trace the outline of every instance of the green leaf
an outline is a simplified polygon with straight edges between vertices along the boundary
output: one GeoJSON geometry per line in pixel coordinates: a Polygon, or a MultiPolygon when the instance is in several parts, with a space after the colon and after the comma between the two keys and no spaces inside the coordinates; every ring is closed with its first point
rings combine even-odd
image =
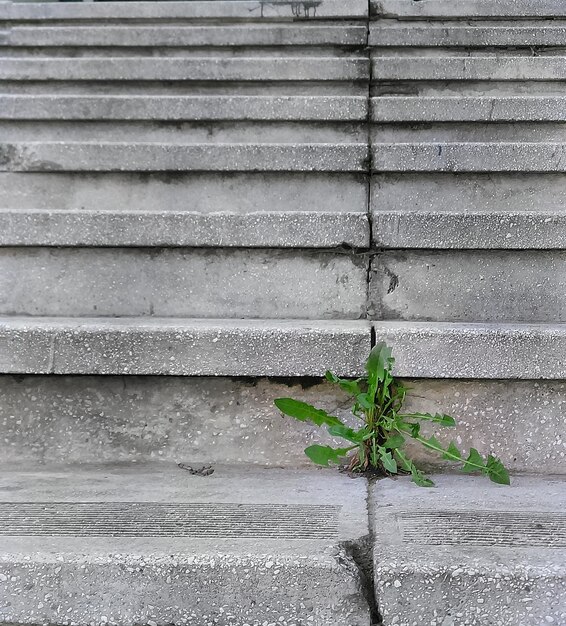
{"type": "Polygon", "coordinates": [[[353,448],[339,448],[335,449],[328,446],[313,445],[305,449],[305,453],[310,460],[319,465],[328,466],[330,462],[336,463],[338,464],[353,448]]]}
{"type": "Polygon", "coordinates": [[[341,419],[328,414],[324,411],[316,408],[304,402],[288,398],[277,398],[274,402],[277,408],[283,413],[300,421],[304,422],[308,421],[318,426],[327,425],[327,426],[342,425],[341,419]]]}
{"type": "Polygon", "coordinates": [[[428,448],[437,451],[444,453],[442,446],[435,436],[432,436],[427,439],[423,438],[419,438],[419,441],[428,448]]]}
{"type": "Polygon", "coordinates": [[[448,415],[442,414],[416,413],[412,413],[401,416],[410,419],[416,419],[426,421],[430,421],[444,427],[452,427],[456,425],[454,418],[448,415]]]}
{"type": "Polygon", "coordinates": [[[374,406],[369,397],[367,393],[359,393],[356,397],[357,404],[359,404],[362,408],[366,409],[370,409],[374,406]]]}
{"type": "Polygon", "coordinates": [[[379,448],[379,453],[382,464],[384,469],[388,472],[394,474],[398,473],[398,468],[397,463],[389,451],[388,451],[383,448],[379,448]]]}
{"type": "Polygon", "coordinates": [[[346,426],[342,424],[339,424],[328,427],[328,432],[333,436],[341,437],[342,438],[353,443],[361,444],[364,440],[367,434],[366,430],[362,429],[358,431],[354,431],[353,429],[346,426]]]}
{"type": "Polygon", "coordinates": [[[405,442],[405,438],[399,433],[392,435],[384,442],[383,447],[387,449],[395,449],[403,446],[405,442]]]}
{"type": "MultiPolygon", "coordinates": [[[[386,381],[387,374],[391,371],[394,361],[391,355],[391,350],[384,342],[380,342],[372,349],[366,363],[366,370],[368,374],[368,398],[374,399],[379,384],[386,381]]],[[[388,382],[391,383],[391,377],[388,382]]]]}
{"type": "Polygon", "coordinates": [[[475,448],[471,448],[468,456],[462,469],[463,472],[473,472],[478,471],[484,469],[485,464],[483,458],[480,454],[475,448]]]}
{"type": "Polygon", "coordinates": [[[510,485],[510,477],[508,471],[499,459],[491,455],[489,455],[487,459],[486,468],[487,473],[490,479],[494,482],[498,484],[506,485],[510,485]]]}
{"type": "Polygon", "coordinates": [[[326,380],[339,386],[348,393],[353,396],[358,396],[361,392],[358,380],[352,380],[339,378],[330,371],[326,371],[325,376],[326,380]]]}
{"type": "Polygon", "coordinates": [[[416,468],[413,463],[411,470],[412,477],[412,481],[419,486],[424,487],[434,487],[434,482],[429,478],[421,471],[416,468]]]}
{"type": "Polygon", "coordinates": [[[462,461],[462,455],[457,447],[454,442],[450,442],[450,443],[446,451],[442,456],[443,460],[454,461],[462,461]]]}

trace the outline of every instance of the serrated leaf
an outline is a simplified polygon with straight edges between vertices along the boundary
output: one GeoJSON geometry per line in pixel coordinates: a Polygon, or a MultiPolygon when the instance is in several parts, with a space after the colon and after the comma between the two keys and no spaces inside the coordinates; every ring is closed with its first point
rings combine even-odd
{"type": "Polygon", "coordinates": [[[316,408],[304,402],[288,398],[279,398],[274,401],[275,406],[283,413],[300,421],[305,422],[310,422],[318,426],[327,425],[327,426],[342,425],[342,421],[338,418],[330,415],[324,411],[316,408]]]}
{"type": "MultiPolygon", "coordinates": [[[[368,374],[368,397],[373,400],[379,385],[385,381],[388,373],[391,370],[394,360],[391,355],[391,350],[384,342],[380,342],[372,349],[366,363],[366,370],[368,374]]],[[[391,383],[391,377],[388,382],[391,383]]]]}
{"type": "Polygon", "coordinates": [[[354,397],[361,393],[361,391],[358,380],[354,380],[344,379],[338,377],[328,370],[325,374],[325,378],[330,382],[338,385],[345,391],[354,397]]]}
{"type": "Polygon", "coordinates": [[[411,473],[412,477],[412,481],[419,486],[424,487],[433,487],[434,483],[431,479],[424,475],[424,473],[419,470],[412,464],[411,473]]]}
{"type": "Polygon", "coordinates": [[[313,445],[305,449],[305,453],[310,460],[319,465],[328,466],[330,462],[339,464],[341,460],[345,457],[352,448],[332,448],[328,446],[313,445]]]}
{"type": "Polygon", "coordinates": [[[330,435],[343,438],[350,442],[359,444],[363,442],[367,435],[366,429],[361,429],[360,431],[356,431],[342,424],[339,424],[328,427],[328,431],[330,435]]]}
{"type": "Polygon", "coordinates": [[[380,459],[384,469],[388,472],[393,474],[397,474],[398,468],[397,463],[389,451],[385,450],[384,448],[380,448],[379,453],[380,459]]]}
{"type": "Polygon", "coordinates": [[[498,484],[506,485],[510,485],[510,477],[508,471],[503,464],[499,459],[491,455],[489,455],[487,459],[486,468],[487,473],[490,479],[494,482],[498,484]]]}
{"type": "Polygon", "coordinates": [[[480,453],[475,448],[471,448],[468,456],[462,469],[463,472],[475,472],[479,471],[483,469],[485,465],[484,460],[480,453]]]}
{"type": "Polygon", "coordinates": [[[454,442],[450,442],[448,447],[442,456],[443,460],[454,461],[461,461],[462,457],[461,453],[457,447],[454,442]]]}
{"type": "Polygon", "coordinates": [[[387,449],[394,449],[399,448],[403,446],[405,442],[405,437],[398,433],[393,435],[392,435],[384,442],[383,447],[387,449]]]}
{"type": "Polygon", "coordinates": [[[452,427],[456,425],[455,419],[449,415],[441,414],[417,413],[413,413],[402,416],[411,419],[416,419],[426,421],[430,421],[444,427],[452,427]]]}
{"type": "Polygon", "coordinates": [[[435,436],[432,436],[427,439],[423,438],[419,439],[425,446],[433,450],[438,451],[444,452],[442,446],[435,436]]]}

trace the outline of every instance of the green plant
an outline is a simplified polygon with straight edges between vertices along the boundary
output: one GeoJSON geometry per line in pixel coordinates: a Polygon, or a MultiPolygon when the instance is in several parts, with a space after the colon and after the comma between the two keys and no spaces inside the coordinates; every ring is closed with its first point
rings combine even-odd
{"type": "Polygon", "coordinates": [[[358,430],[350,428],[338,418],[308,404],[291,398],[278,398],[274,403],[281,412],[302,422],[310,422],[318,426],[325,426],[331,435],[346,440],[350,445],[340,448],[316,445],[306,448],[305,453],[314,463],[327,466],[330,462],[339,463],[355,450],[348,467],[353,471],[376,471],[384,475],[409,474],[417,485],[426,487],[433,486],[433,482],[417,467],[404,450],[407,438],[412,438],[428,449],[438,453],[444,460],[462,463],[463,472],[480,472],[499,484],[510,484],[509,474],[500,460],[489,454],[485,460],[476,449],[471,448],[468,455],[464,456],[453,441],[445,448],[434,436],[426,437],[421,434],[421,424],[426,421],[444,428],[455,426],[455,420],[446,414],[404,413],[402,409],[408,390],[391,374],[394,363],[390,348],[381,342],[372,349],[366,364],[366,376],[355,380],[339,378],[327,370],[326,378],[329,382],[337,385],[351,395],[354,401],[351,413],[364,423],[358,430]]]}

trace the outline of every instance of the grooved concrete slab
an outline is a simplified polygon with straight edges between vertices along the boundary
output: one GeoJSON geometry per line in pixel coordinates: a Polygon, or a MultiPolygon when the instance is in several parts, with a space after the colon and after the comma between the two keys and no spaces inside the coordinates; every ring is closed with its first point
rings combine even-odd
{"type": "Polygon", "coordinates": [[[203,95],[199,96],[113,95],[100,95],[82,96],[81,95],[0,95],[0,119],[21,120],[150,120],[203,121],[237,120],[248,121],[364,121],[367,117],[367,98],[360,96],[287,96],[203,95]]]}
{"type": "Polygon", "coordinates": [[[432,57],[377,57],[372,60],[372,76],[374,81],[383,80],[476,80],[499,81],[534,80],[566,80],[566,57],[549,56],[535,57],[525,55],[512,57],[480,57],[458,56],[432,57]]]}
{"type": "Polygon", "coordinates": [[[180,47],[187,48],[205,46],[225,47],[240,46],[321,45],[364,46],[367,38],[367,27],[363,24],[349,24],[273,23],[265,24],[252,23],[226,25],[175,25],[167,24],[137,25],[134,29],[126,25],[95,25],[82,26],[74,24],[65,26],[13,26],[4,31],[0,31],[0,46],[36,47],[67,47],[88,48],[91,55],[113,55],[97,48],[109,46],[121,49],[128,47],[180,47]]]}
{"type": "Polygon", "coordinates": [[[337,213],[316,211],[236,213],[200,213],[176,211],[140,211],[44,210],[0,209],[0,246],[116,246],[217,247],[325,248],[346,245],[363,248],[369,246],[369,221],[364,213],[337,213]]]}
{"type": "Polygon", "coordinates": [[[220,58],[208,57],[193,58],[176,57],[166,58],[129,57],[89,58],[4,58],[0,67],[0,79],[15,81],[29,80],[42,81],[168,81],[344,81],[367,80],[369,63],[366,58],[314,57],[285,57],[220,58]]]}
{"type": "Polygon", "coordinates": [[[551,96],[534,96],[525,95],[508,97],[502,96],[447,96],[443,97],[425,96],[386,96],[371,99],[372,118],[374,122],[510,122],[516,123],[524,121],[549,122],[559,122],[566,121],[566,98],[551,96]]]}
{"type": "Polygon", "coordinates": [[[557,478],[535,478],[514,477],[512,487],[495,485],[480,478],[465,476],[436,476],[436,489],[420,489],[405,479],[380,481],[372,488],[371,505],[373,529],[375,534],[374,561],[377,599],[386,625],[483,626],[490,624],[501,626],[537,626],[566,623],[566,514],[566,480],[557,478]]]}
{"type": "Polygon", "coordinates": [[[204,625],[229,624],[260,626],[265,623],[364,626],[370,621],[361,572],[353,556],[365,547],[363,539],[368,533],[365,480],[346,477],[334,472],[279,470],[249,470],[215,467],[212,476],[195,476],[173,464],[154,466],[88,466],[19,471],[14,467],[2,472],[0,480],[0,620],[7,623],[118,623],[126,626],[149,622],[204,625]]]}
{"type": "Polygon", "coordinates": [[[363,374],[365,360],[370,349],[371,335],[369,322],[357,321],[222,320],[158,318],[30,318],[6,317],[0,321],[0,371],[5,373],[110,374],[137,374],[199,376],[321,376],[330,368],[339,375],[356,376],[363,374]]]}
{"type": "Polygon", "coordinates": [[[516,46],[520,47],[537,46],[563,46],[566,36],[566,26],[549,22],[530,22],[526,24],[513,22],[468,22],[463,25],[448,21],[443,22],[424,23],[414,22],[409,25],[383,22],[374,23],[370,30],[369,41],[370,45],[378,47],[401,46],[421,47],[438,46],[463,47],[516,46]]]}
{"type": "Polygon", "coordinates": [[[404,0],[370,0],[372,15],[396,17],[462,17],[466,18],[499,17],[515,18],[520,17],[564,17],[564,5],[562,0],[499,0],[495,2],[491,0],[422,0],[418,2],[408,2],[404,0]]]}
{"type": "MultiPolygon", "coordinates": [[[[246,0],[235,2],[231,0],[196,0],[189,2],[150,2],[136,2],[136,18],[141,19],[176,19],[241,18],[247,21],[274,18],[313,20],[317,18],[349,18],[366,17],[368,13],[368,0],[350,0],[346,3],[342,0],[317,0],[314,6],[309,2],[296,2],[292,0],[273,0],[268,3],[262,0],[246,0]]],[[[5,2],[0,4],[0,19],[12,20],[95,19],[129,19],[132,15],[132,3],[128,1],[118,2],[59,4],[48,3],[28,5],[19,3],[5,2]]]]}
{"type": "Polygon", "coordinates": [[[343,171],[359,172],[367,170],[368,145],[353,143],[334,144],[330,143],[296,144],[191,144],[181,145],[162,143],[145,143],[30,142],[18,144],[0,144],[0,171],[17,171],[40,172],[71,171],[105,172],[112,171],[233,171],[343,171]]]}
{"type": "Polygon", "coordinates": [[[566,143],[521,142],[523,143],[499,142],[425,143],[377,143],[372,146],[374,157],[372,165],[374,171],[393,172],[414,172],[425,171],[460,172],[566,172],[566,143]]]}
{"type": "Polygon", "coordinates": [[[566,346],[566,324],[484,324],[436,322],[373,322],[377,341],[384,341],[391,347],[396,358],[395,373],[399,376],[421,378],[520,379],[566,379],[566,363],[563,356],[566,346]]]}

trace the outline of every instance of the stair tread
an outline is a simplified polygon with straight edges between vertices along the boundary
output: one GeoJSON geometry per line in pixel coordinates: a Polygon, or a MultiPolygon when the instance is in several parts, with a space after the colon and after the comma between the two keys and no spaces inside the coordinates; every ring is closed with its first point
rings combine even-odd
{"type": "Polygon", "coordinates": [[[285,625],[314,614],[318,624],[336,614],[336,624],[361,626],[368,623],[368,608],[360,588],[359,571],[344,546],[368,534],[365,479],[354,480],[338,473],[313,470],[256,469],[215,466],[212,475],[194,475],[172,463],[143,465],[75,466],[38,468],[6,468],[0,476],[0,570],[4,596],[12,602],[1,610],[4,620],[18,622],[32,609],[37,620],[58,624],[62,616],[75,622],[146,623],[152,619],[161,622],[213,624],[213,618],[232,613],[234,622],[261,624],[266,618],[285,625]],[[41,578],[25,595],[18,592],[22,585],[41,578]],[[257,605],[242,602],[245,597],[256,597],[257,605]]]}
{"type": "Polygon", "coordinates": [[[565,477],[512,477],[512,487],[496,485],[480,477],[443,475],[434,477],[437,487],[433,489],[418,488],[407,479],[379,482],[372,489],[371,503],[375,538],[374,557],[377,600],[386,620],[398,614],[398,606],[404,607],[399,624],[425,623],[440,624],[459,614],[473,620],[459,623],[491,623],[520,624],[538,626],[549,623],[563,624],[566,614],[566,482],[565,477]]]}

